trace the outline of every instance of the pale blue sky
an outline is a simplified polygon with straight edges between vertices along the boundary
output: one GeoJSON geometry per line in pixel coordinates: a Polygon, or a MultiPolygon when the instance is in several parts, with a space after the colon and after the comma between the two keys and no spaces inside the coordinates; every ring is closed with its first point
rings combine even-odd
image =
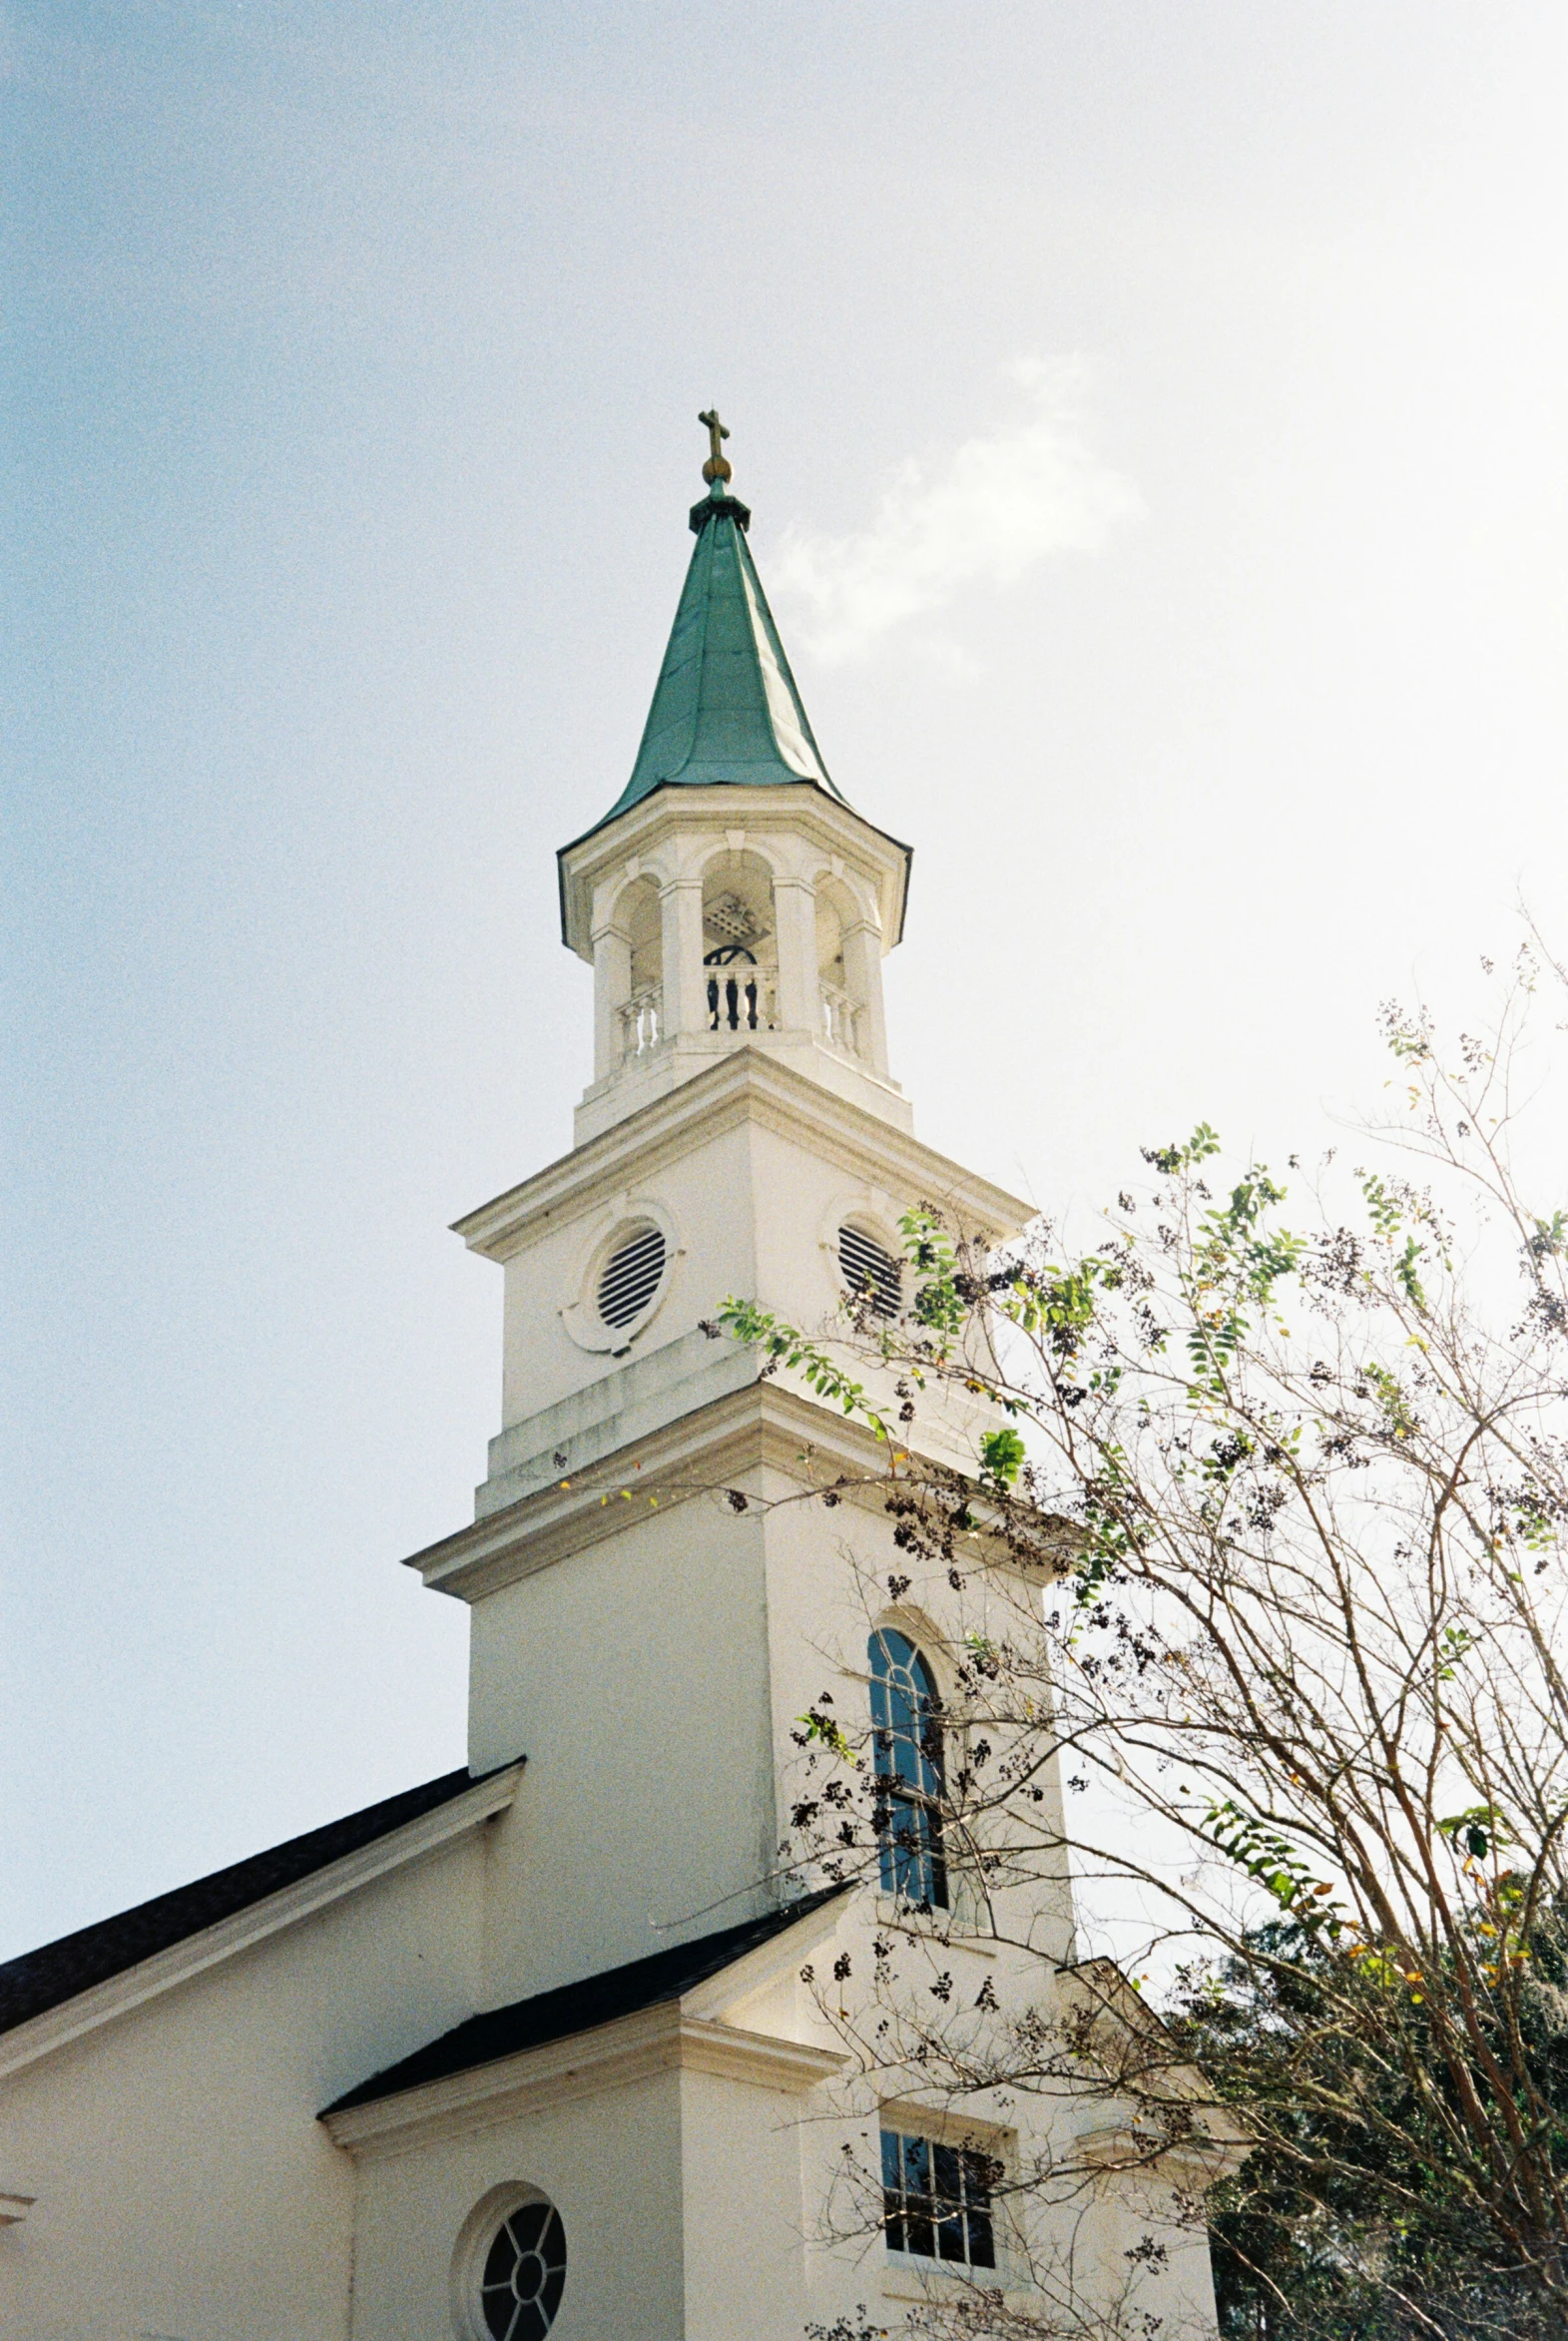
{"type": "Polygon", "coordinates": [[[1377,1094],[1371,1011],[1415,976],[1450,991],[1481,948],[1505,949],[1519,880],[1568,944],[1564,794],[1566,26],[1561,8],[1443,0],[1072,0],[1072,4],[642,6],[24,1],[3,11],[9,1197],[0,1952],[36,1941],[461,1760],[465,1618],[396,1563],[464,1519],[498,1409],[498,1281],[445,1224],[564,1149],[590,1054],[588,975],[558,944],[553,850],[606,809],[625,783],[682,576],[707,402],[725,411],[756,550],[830,770],[851,801],[917,849],[907,941],[888,969],[892,1046],[924,1136],[1058,1207],[1117,1185],[1135,1148],[1201,1116],[1277,1155],[1321,1137],[1325,1109],[1377,1094]]]}

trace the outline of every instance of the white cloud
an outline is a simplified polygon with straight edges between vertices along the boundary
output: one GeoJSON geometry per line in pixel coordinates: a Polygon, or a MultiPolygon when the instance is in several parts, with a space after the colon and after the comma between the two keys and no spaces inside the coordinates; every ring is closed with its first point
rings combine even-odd
{"type": "Polygon", "coordinates": [[[906,461],[895,474],[868,529],[846,536],[813,535],[791,527],[770,565],[770,590],[791,607],[792,624],[820,660],[837,664],[866,656],[904,622],[941,610],[967,585],[1010,586],[1053,552],[1098,550],[1114,526],[1143,509],[1135,484],[1100,461],[1084,439],[1079,417],[1088,376],[1081,360],[1021,360],[1009,371],[1032,401],[1025,418],[962,442],[944,462],[906,461]]]}

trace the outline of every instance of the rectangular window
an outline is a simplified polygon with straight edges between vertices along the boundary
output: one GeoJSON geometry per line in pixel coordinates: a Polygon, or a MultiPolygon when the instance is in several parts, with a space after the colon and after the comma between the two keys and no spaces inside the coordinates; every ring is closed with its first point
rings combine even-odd
{"type": "Polygon", "coordinates": [[[885,2228],[888,2250],[969,2268],[993,2270],[996,2264],[991,2195],[998,2167],[986,2154],[937,2143],[923,2136],[882,2129],[880,2137],[885,2228]]]}

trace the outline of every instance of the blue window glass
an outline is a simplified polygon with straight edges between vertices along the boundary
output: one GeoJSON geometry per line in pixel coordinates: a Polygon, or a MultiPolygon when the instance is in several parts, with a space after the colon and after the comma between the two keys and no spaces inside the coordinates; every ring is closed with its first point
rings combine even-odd
{"type": "Polygon", "coordinates": [[[883,2129],[880,2136],[884,2226],[888,2250],[978,2269],[994,2269],[996,2262],[991,2193],[1001,2166],[971,2149],[936,2143],[922,2136],[883,2129]]]}
{"type": "Polygon", "coordinates": [[[944,1910],[949,1902],[941,1842],[940,1804],[943,1788],[940,1710],[934,1679],[925,1658],[901,1632],[886,1627],[873,1631],[869,1643],[873,1759],[877,1786],[876,1823],[880,1845],[880,1870],[883,1889],[919,1907],[944,1910]]]}

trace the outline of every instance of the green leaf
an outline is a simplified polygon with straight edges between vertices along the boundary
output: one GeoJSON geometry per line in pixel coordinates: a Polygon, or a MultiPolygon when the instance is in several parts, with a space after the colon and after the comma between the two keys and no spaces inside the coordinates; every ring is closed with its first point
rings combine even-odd
{"type": "Polygon", "coordinates": [[[982,1436],[980,1444],[980,1455],[985,1474],[1001,1484],[1009,1487],[1015,1484],[1025,1454],[1024,1444],[1018,1433],[1009,1426],[982,1436]]]}

